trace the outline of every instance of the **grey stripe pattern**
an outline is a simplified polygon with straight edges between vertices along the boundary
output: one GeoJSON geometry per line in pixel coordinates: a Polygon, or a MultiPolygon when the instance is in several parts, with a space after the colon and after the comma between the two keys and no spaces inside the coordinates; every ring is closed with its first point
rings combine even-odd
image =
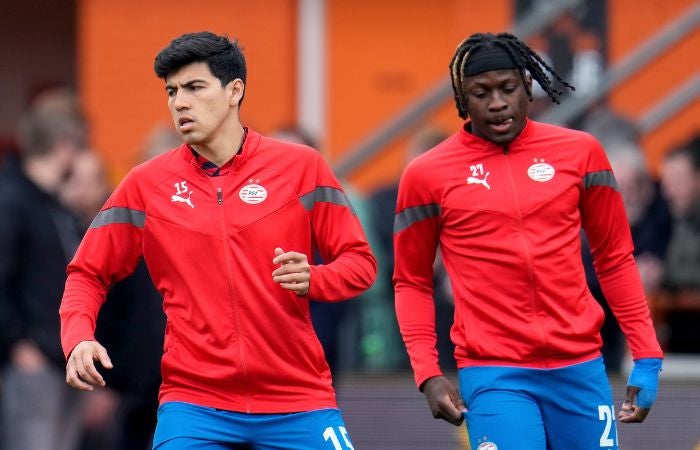
{"type": "Polygon", "coordinates": [[[439,204],[434,203],[432,204],[421,205],[407,208],[395,215],[394,229],[394,233],[397,233],[406,229],[415,223],[433,217],[440,216],[441,212],[441,208],[439,204]]]}
{"type": "Polygon", "coordinates": [[[145,223],[145,212],[128,208],[120,207],[113,207],[99,212],[92,222],[90,228],[96,228],[107,225],[116,224],[131,224],[139,228],[143,228],[145,223]]]}
{"type": "Polygon", "coordinates": [[[300,200],[302,204],[307,211],[311,211],[316,203],[322,202],[334,204],[340,206],[348,207],[351,211],[353,215],[357,215],[351,203],[344,192],[338,188],[323,186],[318,186],[312,191],[300,197],[300,200]]]}
{"type": "Polygon", "coordinates": [[[602,171],[592,172],[585,175],[583,179],[584,189],[587,189],[596,186],[606,186],[610,187],[619,192],[619,188],[613,173],[611,170],[604,170],[602,171]]]}

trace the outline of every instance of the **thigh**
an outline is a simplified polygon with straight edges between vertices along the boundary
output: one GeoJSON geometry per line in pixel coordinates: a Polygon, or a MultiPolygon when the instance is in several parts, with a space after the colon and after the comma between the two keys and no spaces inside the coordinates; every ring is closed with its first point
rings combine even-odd
{"type": "Polygon", "coordinates": [[[556,370],[541,394],[541,405],[549,449],[554,450],[618,449],[615,413],[611,391],[602,358],[591,361],[556,370]]]}
{"type": "Polygon", "coordinates": [[[516,387],[517,370],[511,374],[511,368],[461,368],[459,372],[460,388],[468,410],[465,416],[471,448],[475,450],[546,450],[546,442],[543,422],[539,405],[534,398],[521,389],[516,387]],[[514,373],[516,378],[511,377],[514,373]]]}
{"type": "Polygon", "coordinates": [[[225,449],[235,449],[234,445],[248,444],[250,437],[250,425],[240,418],[248,415],[229,412],[183,402],[167,402],[158,407],[156,427],[153,440],[153,448],[158,450],[169,449],[210,449],[214,450],[225,449]]]}
{"type": "Polygon", "coordinates": [[[195,438],[189,438],[183,437],[181,438],[175,438],[162,442],[152,448],[155,450],[232,450],[236,448],[219,443],[195,438]]]}
{"type": "Polygon", "coordinates": [[[335,409],[323,409],[314,411],[285,414],[261,415],[255,418],[255,437],[254,449],[259,450],[354,450],[352,443],[339,410],[335,409]]]}

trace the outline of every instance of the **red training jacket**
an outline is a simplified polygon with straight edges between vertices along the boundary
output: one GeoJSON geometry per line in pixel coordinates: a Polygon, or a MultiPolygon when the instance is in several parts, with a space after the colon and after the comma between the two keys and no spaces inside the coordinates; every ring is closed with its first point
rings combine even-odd
{"type": "Polygon", "coordinates": [[[117,188],[93,222],[68,270],[68,277],[61,307],[62,343],[66,358],[80,341],[93,340],[96,317],[110,285],[130,274],[143,254],[156,287],[162,295],[167,321],[159,402],[182,401],[226,410],[255,413],[281,413],[337,407],[329,369],[310,320],[308,300],[280,287],[272,280],[274,248],[305,253],[311,262],[316,247],[326,264],[311,266],[309,298],[325,301],[337,301],[358,295],[370,286],[376,273],[376,263],[359,222],[341,186],[319,153],[308,147],[276,141],[249,130],[241,152],[235,156],[229,175],[209,178],[197,164],[190,147],[184,145],[134,168],[117,188]]]}
{"type": "Polygon", "coordinates": [[[441,375],[435,344],[432,266],[438,244],[452,284],[455,303],[455,317],[451,332],[458,366],[501,365],[554,369],[600,356],[601,341],[599,330],[605,316],[588,289],[581,259],[580,230],[582,226],[590,241],[595,268],[605,295],[628,340],[634,358],[663,357],[651,321],[638,270],[632,257],[633,246],[622,199],[602,146],[589,134],[529,120],[520,135],[504,148],[462,130],[410,163],[400,181],[395,228],[395,268],[396,312],[419,387],[429,377],[441,375]]]}

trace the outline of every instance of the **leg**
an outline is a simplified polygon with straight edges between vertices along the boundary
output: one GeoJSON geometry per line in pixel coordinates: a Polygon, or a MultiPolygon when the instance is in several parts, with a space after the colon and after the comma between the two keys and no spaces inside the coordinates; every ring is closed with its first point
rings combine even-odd
{"type": "Polygon", "coordinates": [[[157,400],[156,396],[145,399],[134,394],[128,393],[123,396],[118,412],[117,440],[116,450],[144,450],[148,448],[151,441],[156,424],[156,412],[158,408],[157,400]]]}
{"type": "Polygon", "coordinates": [[[541,384],[543,390],[539,395],[550,450],[618,449],[614,404],[602,358],[568,367],[551,371],[551,376],[546,384],[541,384]]]}
{"type": "Polygon", "coordinates": [[[247,414],[234,413],[182,402],[169,402],[163,404],[158,408],[157,417],[157,423],[153,440],[153,448],[159,450],[225,450],[237,450],[245,448],[240,446],[250,443],[251,425],[243,419],[247,414]]]}
{"type": "Polygon", "coordinates": [[[286,414],[279,414],[254,416],[251,420],[255,422],[255,430],[256,442],[254,446],[255,450],[355,450],[352,444],[339,410],[335,409],[324,409],[314,411],[286,414]]]}
{"type": "Polygon", "coordinates": [[[201,439],[191,438],[186,438],[176,438],[165,441],[154,447],[154,450],[233,450],[238,448],[201,439]]]}
{"type": "Polygon", "coordinates": [[[519,382],[519,375],[524,369],[496,367],[472,367],[459,370],[459,382],[461,392],[469,411],[466,415],[466,421],[471,447],[475,450],[546,450],[546,441],[540,408],[534,398],[524,391],[519,382]]]}
{"type": "Polygon", "coordinates": [[[3,418],[3,443],[6,449],[26,450],[52,449],[61,450],[75,447],[79,439],[79,393],[66,386],[62,373],[48,365],[36,372],[27,372],[11,365],[7,369],[3,387],[2,412],[3,418]]]}

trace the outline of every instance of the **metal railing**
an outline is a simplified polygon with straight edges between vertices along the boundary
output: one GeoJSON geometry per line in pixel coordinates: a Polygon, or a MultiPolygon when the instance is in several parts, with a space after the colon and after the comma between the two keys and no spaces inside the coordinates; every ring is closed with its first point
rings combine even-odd
{"type": "MultiPolygon", "coordinates": [[[[574,96],[567,97],[558,107],[549,109],[536,118],[541,121],[566,125],[578,117],[593,104],[602,99],[615,87],[684,37],[697,29],[700,24],[700,2],[686,11],[609,70],[603,76],[599,88],[586,97],[574,96]]],[[[399,136],[427,117],[436,109],[451,99],[453,94],[450,79],[445,78],[431,88],[411,106],[383,124],[361,141],[350,148],[334,166],[335,173],[344,178],[374,156],[399,136]]],[[[639,122],[642,132],[647,132],[658,126],[669,117],[680,110],[699,95],[698,75],[672,93],[644,114],[639,122]]],[[[566,0],[562,1],[540,2],[536,8],[514,26],[514,33],[524,40],[544,29],[563,13],[583,3],[581,0],[566,0]]]]}
{"type": "Polygon", "coordinates": [[[690,33],[695,31],[700,24],[700,2],[686,10],[679,18],[671,22],[660,31],[646,41],[604,74],[598,89],[585,97],[577,96],[569,96],[558,107],[549,109],[536,118],[540,121],[564,125],[568,124],[583,114],[586,109],[596,102],[604,98],[613,88],[638,71],[654,58],[664,52],[690,33]]]}
{"type": "Polygon", "coordinates": [[[696,73],[695,76],[690,79],[680,87],[674,91],[644,113],[637,123],[638,127],[642,133],[647,133],[652,131],[700,96],[700,73],[696,73]]]}
{"type": "MultiPolygon", "coordinates": [[[[413,127],[452,97],[453,93],[450,79],[446,77],[427,91],[422,97],[398,115],[383,124],[365,138],[345,152],[343,157],[334,166],[335,173],[340,177],[345,177],[375,155],[400,135],[413,127]]],[[[583,0],[554,0],[538,2],[536,7],[526,16],[515,25],[513,31],[521,40],[525,40],[545,28],[565,12],[583,3],[583,0]]]]}

